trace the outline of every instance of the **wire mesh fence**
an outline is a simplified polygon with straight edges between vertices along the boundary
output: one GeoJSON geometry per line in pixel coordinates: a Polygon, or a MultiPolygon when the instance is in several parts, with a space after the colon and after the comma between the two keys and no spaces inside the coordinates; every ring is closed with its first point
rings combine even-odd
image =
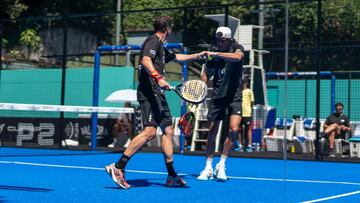
{"type": "MultiPolygon", "coordinates": [[[[227,25],[232,29],[235,40],[249,49],[263,49],[270,52],[255,60],[262,60],[265,71],[284,72],[285,41],[284,37],[285,25],[285,1],[266,1],[262,3],[242,3],[222,5],[194,6],[139,10],[124,10],[120,12],[108,12],[81,14],[73,12],[61,12],[56,16],[40,16],[15,19],[16,20],[1,19],[0,49],[1,93],[2,102],[84,105],[91,105],[92,70],[94,63],[93,53],[99,45],[130,44],[141,44],[153,31],[152,19],[158,15],[170,15],[174,18],[173,32],[168,42],[181,42],[190,54],[211,49],[214,45],[214,32],[219,25],[227,25]],[[250,30],[248,26],[258,26],[262,28],[251,27],[247,42],[242,37],[242,31],[250,30]]],[[[321,71],[330,71],[336,76],[335,85],[330,78],[322,78],[320,85],[320,118],[325,119],[333,110],[332,101],[342,101],[345,106],[345,112],[353,121],[360,120],[359,97],[359,75],[351,73],[359,68],[360,43],[359,4],[357,0],[346,0],[322,1],[322,26],[318,34],[317,1],[290,1],[289,12],[289,71],[316,71],[317,61],[316,55],[320,49],[321,71]],[[320,47],[317,47],[317,37],[320,33],[321,38],[320,47]],[[335,71],[349,71],[343,74],[335,71]]],[[[288,103],[287,116],[316,117],[316,77],[310,78],[292,78],[288,80],[288,103]]],[[[119,52],[110,54],[104,53],[101,59],[104,81],[119,81],[118,75],[125,74],[131,81],[122,86],[133,89],[136,76],[136,70],[121,72],[117,66],[136,67],[139,63],[139,52],[119,52]]],[[[284,78],[267,78],[268,104],[277,108],[278,118],[284,107],[283,96],[284,78]]],[[[171,80],[182,80],[180,65],[171,63],[167,68],[168,76],[171,80]]],[[[202,62],[189,63],[190,78],[199,78],[202,62]]],[[[250,52],[246,50],[244,64],[250,63],[250,52]]],[[[115,86],[124,81],[120,81],[108,85],[115,86]]],[[[103,93],[110,93],[110,88],[103,93]]]]}

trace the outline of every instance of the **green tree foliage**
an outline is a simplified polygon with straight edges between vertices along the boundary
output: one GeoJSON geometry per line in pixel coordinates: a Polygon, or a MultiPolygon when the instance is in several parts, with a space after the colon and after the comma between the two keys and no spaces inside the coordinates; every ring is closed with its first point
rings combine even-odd
{"type": "Polygon", "coordinates": [[[37,32],[33,29],[27,29],[21,33],[20,36],[19,42],[27,47],[31,49],[38,49],[41,42],[41,41],[40,37],[39,37],[37,32]]]}
{"type": "Polygon", "coordinates": [[[323,32],[322,36],[323,40],[323,45],[332,48],[324,50],[324,60],[323,64],[330,70],[354,70],[353,64],[359,64],[358,56],[360,56],[360,52],[359,48],[350,48],[360,43],[360,1],[350,0],[343,1],[337,0],[335,1],[329,1],[324,4],[323,32]]]}
{"type": "MultiPolygon", "coordinates": [[[[133,30],[137,29],[137,30],[141,29],[152,30],[152,25],[154,16],[162,14],[164,15],[170,13],[170,11],[168,12],[158,11],[160,12],[149,12],[143,11],[145,12],[137,12],[125,13],[124,16],[124,26],[127,29],[133,30]]],[[[123,0],[123,10],[126,11],[143,10],[147,8],[167,8],[174,7],[174,4],[171,3],[171,1],[161,0],[155,1],[139,0],[135,1],[131,0],[123,0]]]]}
{"type": "Polygon", "coordinates": [[[22,15],[28,8],[30,7],[22,2],[23,1],[17,0],[4,0],[0,1],[0,20],[5,19],[7,19],[7,21],[3,22],[0,21],[0,28],[2,32],[3,36],[1,37],[3,37],[1,42],[3,47],[6,47],[11,46],[13,41],[17,41],[18,39],[16,35],[18,33],[14,32],[10,32],[8,31],[16,29],[16,19],[22,15]]]}
{"type": "Polygon", "coordinates": [[[14,20],[18,17],[25,11],[27,10],[29,6],[23,3],[18,0],[4,0],[0,2],[0,9],[1,15],[0,13],[0,18],[8,18],[12,20],[14,20]]]}
{"type": "MultiPolygon", "coordinates": [[[[322,1],[322,13],[321,40],[322,49],[321,56],[323,70],[349,70],[354,68],[349,64],[356,65],[357,55],[360,55],[358,48],[345,47],[360,43],[360,15],[359,11],[360,5],[360,1],[352,0],[333,0],[331,1],[322,1]]],[[[289,67],[291,71],[313,71],[316,63],[317,23],[318,23],[317,14],[317,1],[312,2],[305,2],[291,3],[289,9],[289,67]]],[[[276,56],[282,56],[285,38],[285,4],[275,4],[265,6],[269,9],[277,10],[277,12],[272,12],[267,19],[267,24],[273,25],[273,36],[269,38],[265,39],[265,48],[276,50],[271,54],[278,53],[276,56]]],[[[276,57],[272,62],[275,67],[273,71],[283,71],[283,57],[276,57]]]]}
{"type": "MultiPolygon", "coordinates": [[[[155,15],[171,15],[175,21],[174,30],[183,33],[183,43],[193,51],[200,44],[213,42],[213,33],[217,26],[216,22],[206,19],[203,15],[224,13],[223,4],[256,3],[260,0],[158,0],[154,1],[144,0],[122,0],[123,9],[122,22],[122,32],[134,30],[152,30],[153,19],[155,15]],[[187,7],[187,9],[174,9],[154,11],[146,11],[146,9],[165,8],[174,8],[177,7],[187,7]],[[203,6],[200,8],[192,8],[196,6],[203,6]],[[132,12],[140,9],[142,12],[132,12]],[[208,7],[217,5],[218,7],[208,7]]],[[[80,0],[39,0],[35,1],[25,0],[1,0],[0,5],[0,18],[15,19],[20,16],[60,16],[67,12],[71,15],[83,15],[69,18],[68,27],[75,27],[86,32],[90,32],[97,36],[103,41],[113,42],[116,24],[116,17],[115,13],[118,0],[94,0],[90,1],[80,0]],[[102,13],[106,15],[96,15],[102,13]]],[[[322,50],[323,63],[327,68],[335,70],[354,63],[357,59],[356,55],[360,55],[356,48],[338,48],[358,44],[360,40],[360,0],[332,0],[330,1],[322,1],[323,16],[322,33],[322,46],[335,48],[322,50]]],[[[315,52],[317,23],[317,1],[295,2],[290,2],[289,34],[290,44],[290,67],[294,70],[311,70],[316,62],[315,52]]],[[[277,50],[279,55],[273,55],[272,65],[280,67],[283,62],[282,56],[284,45],[285,3],[277,3],[270,5],[265,5],[266,13],[265,24],[273,26],[272,35],[265,38],[265,48],[277,50]]],[[[7,22],[5,28],[4,37],[9,41],[8,46],[18,41],[19,35],[16,31],[31,28],[38,30],[44,27],[60,27],[64,25],[60,18],[48,19],[31,19],[24,21],[17,21],[16,24],[7,22]]],[[[229,5],[229,14],[240,19],[242,24],[258,24],[258,5],[229,5]]]]}
{"type": "Polygon", "coordinates": [[[31,29],[26,29],[20,34],[20,38],[19,40],[20,44],[26,46],[28,55],[27,53],[28,59],[30,55],[30,50],[34,50],[38,49],[41,43],[41,39],[36,31],[37,30],[31,29]]]}
{"type": "MultiPolygon", "coordinates": [[[[190,47],[196,44],[211,43],[212,41],[212,34],[217,25],[217,23],[208,19],[204,18],[204,15],[211,14],[217,14],[224,13],[224,7],[220,4],[238,3],[238,1],[232,0],[161,0],[149,2],[148,0],[139,0],[135,1],[129,0],[124,0],[123,4],[124,11],[129,11],[149,9],[160,8],[164,8],[187,7],[183,9],[176,9],[164,11],[165,10],[157,11],[129,12],[125,12],[124,17],[124,27],[128,30],[151,30],[153,29],[152,25],[154,16],[159,15],[169,15],[173,17],[175,22],[174,31],[186,32],[183,36],[191,36],[188,38],[184,38],[183,42],[186,46],[190,47]],[[208,6],[208,7],[198,8],[193,8],[197,6],[208,6]]],[[[237,17],[241,17],[246,14],[246,8],[236,6],[232,6],[230,15],[237,17]]],[[[256,0],[246,1],[249,2],[256,2],[256,0]]]]}

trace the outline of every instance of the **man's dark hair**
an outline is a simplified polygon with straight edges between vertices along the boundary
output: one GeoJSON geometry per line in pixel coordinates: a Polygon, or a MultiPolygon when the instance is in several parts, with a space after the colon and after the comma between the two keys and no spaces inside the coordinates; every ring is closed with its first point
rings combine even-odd
{"type": "Polygon", "coordinates": [[[157,32],[165,33],[167,29],[167,28],[171,28],[172,24],[172,20],[173,21],[171,17],[169,16],[158,16],[155,18],[154,25],[154,31],[157,32]]]}
{"type": "Polygon", "coordinates": [[[340,106],[343,108],[343,104],[341,102],[337,102],[335,105],[335,107],[340,106]]]}
{"type": "Polygon", "coordinates": [[[250,80],[247,76],[242,79],[242,83],[246,83],[249,84],[250,82],[250,80]]]}

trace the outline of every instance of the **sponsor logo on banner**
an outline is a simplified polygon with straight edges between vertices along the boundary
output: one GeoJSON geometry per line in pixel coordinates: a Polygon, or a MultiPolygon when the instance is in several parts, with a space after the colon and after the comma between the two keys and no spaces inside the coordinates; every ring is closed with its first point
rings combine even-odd
{"type": "MultiPolygon", "coordinates": [[[[60,119],[54,118],[39,118],[35,119],[31,118],[4,118],[0,118],[0,135],[5,147],[8,143],[8,145],[24,146],[28,145],[51,146],[58,147],[61,139],[68,139],[77,140],[79,144],[88,145],[91,139],[91,119],[68,118],[64,119],[64,122],[61,126],[60,119]]],[[[107,146],[112,140],[112,136],[111,134],[113,125],[116,120],[108,118],[106,119],[98,119],[97,134],[98,146],[107,146]]]]}

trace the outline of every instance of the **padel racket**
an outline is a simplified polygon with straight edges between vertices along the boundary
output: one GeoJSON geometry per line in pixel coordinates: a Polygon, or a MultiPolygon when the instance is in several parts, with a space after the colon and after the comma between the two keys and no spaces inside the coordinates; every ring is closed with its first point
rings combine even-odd
{"type": "Polygon", "coordinates": [[[176,86],[170,86],[169,90],[174,90],[180,97],[186,101],[191,103],[198,104],[204,101],[207,95],[207,86],[205,82],[200,80],[188,80],[176,86]]]}
{"type": "Polygon", "coordinates": [[[192,133],[194,128],[195,121],[195,117],[193,112],[187,112],[180,118],[178,126],[182,132],[183,132],[185,136],[191,136],[192,133]]]}

